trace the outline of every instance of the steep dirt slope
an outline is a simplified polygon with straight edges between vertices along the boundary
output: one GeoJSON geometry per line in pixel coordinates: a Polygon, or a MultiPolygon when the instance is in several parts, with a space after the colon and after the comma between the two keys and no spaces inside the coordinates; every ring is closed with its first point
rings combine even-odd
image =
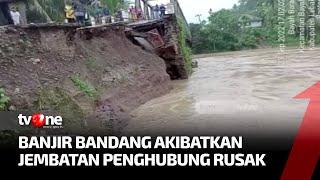
{"type": "Polygon", "coordinates": [[[36,27],[20,28],[4,27],[0,29],[0,86],[4,87],[7,95],[11,98],[9,110],[26,110],[31,113],[39,111],[51,114],[58,114],[63,116],[65,129],[69,131],[77,131],[86,132],[92,130],[96,132],[101,131],[107,133],[117,131],[124,126],[129,118],[128,113],[140,105],[153,98],[167,93],[170,89],[170,79],[167,73],[164,61],[155,55],[144,51],[139,47],[132,44],[125,36],[123,26],[103,27],[92,29],[84,29],[76,31],[75,27],[49,26],[51,27],[36,27]]]}

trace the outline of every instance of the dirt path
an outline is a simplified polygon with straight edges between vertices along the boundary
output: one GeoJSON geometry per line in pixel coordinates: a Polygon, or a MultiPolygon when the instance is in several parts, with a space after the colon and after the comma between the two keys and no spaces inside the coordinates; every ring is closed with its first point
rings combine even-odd
{"type": "Polygon", "coordinates": [[[171,93],[151,101],[140,107],[132,113],[133,119],[126,128],[124,132],[130,134],[230,134],[235,135],[235,134],[260,136],[283,137],[293,137],[303,116],[305,110],[307,106],[307,101],[291,99],[296,95],[319,80],[320,68],[319,58],[320,54],[320,49],[309,51],[302,53],[297,50],[290,50],[287,56],[287,60],[279,60],[277,50],[268,50],[246,51],[231,53],[222,53],[210,57],[199,59],[199,67],[193,75],[188,81],[177,81],[173,82],[175,88],[171,93]]]}

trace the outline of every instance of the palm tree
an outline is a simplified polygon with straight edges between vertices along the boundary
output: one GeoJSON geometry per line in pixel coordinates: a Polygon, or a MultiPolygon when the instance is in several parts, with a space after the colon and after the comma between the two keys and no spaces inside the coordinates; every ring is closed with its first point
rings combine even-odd
{"type": "Polygon", "coordinates": [[[32,10],[32,8],[33,8],[40,13],[45,16],[46,20],[49,22],[53,21],[52,20],[51,18],[45,10],[41,5],[38,0],[32,0],[31,3],[32,5],[30,6],[32,10]]]}
{"type": "Polygon", "coordinates": [[[45,16],[48,22],[55,21],[60,21],[64,19],[64,12],[65,0],[32,0],[32,2],[31,2],[36,10],[45,16]]]}
{"type": "Polygon", "coordinates": [[[29,12],[29,16],[31,14],[34,16],[35,16],[39,15],[43,17],[32,17],[31,19],[35,19],[39,18],[41,19],[45,18],[46,22],[58,21],[63,21],[64,17],[64,8],[65,0],[29,0],[27,4],[27,12],[29,12]]]}

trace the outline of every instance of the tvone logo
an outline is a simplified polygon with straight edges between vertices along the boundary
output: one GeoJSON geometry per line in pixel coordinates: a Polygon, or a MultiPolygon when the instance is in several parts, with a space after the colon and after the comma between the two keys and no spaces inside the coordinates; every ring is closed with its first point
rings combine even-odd
{"type": "Polygon", "coordinates": [[[25,116],[21,114],[20,113],[18,117],[19,125],[22,126],[29,126],[30,124],[36,128],[41,128],[57,127],[61,127],[63,121],[61,116],[45,116],[45,115],[41,113],[37,113],[31,116],[25,116]]]}

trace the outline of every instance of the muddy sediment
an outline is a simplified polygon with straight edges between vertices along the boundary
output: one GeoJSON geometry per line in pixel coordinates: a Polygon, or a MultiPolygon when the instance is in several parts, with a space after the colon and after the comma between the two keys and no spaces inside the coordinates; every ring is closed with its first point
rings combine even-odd
{"type": "Polygon", "coordinates": [[[166,66],[164,60],[153,54],[145,51],[130,42],[125,35],[123,25],[93,29],[76,30],[76,27],[32,27],[24,28],[0,27],[0,84],[6,91],[6,95],[10,97],[10,106],[17,111],[27,110],[31,112],[42,111],[61,115],[64,119],[67,130],[84,132],[90,130],[106,132],[117,132],[126,124],[129,118],[128,113],[140,105],[151,99],[167,93],[170,89],[170,78],[166,71],[166,66]]]}
{"type": "MultiPolygon", "coordinates": [[[[177,81],[173,83],[174,88],[169,94],[152,100],[132,112],[134,118],[124,130],[124,134],[147,135],[179,135],[183,134],[192,135],[240,135],[255,139],[262,143],[267,142],[287,142],[288,147],[292,141],[302,120],[309,101],[293,98],[298,94],[319,81],[320,68],[318,59],[320,52],[318,48],[313,50],[306,50],[302,52],[297,49],[288,49],[286,54],[279,54],[278,49],[270,49],[220,53],[197,59],[199,66],[188,81],[177,81]]],[[[254,145],[258,144],[255,140],[254,145]]]]}

